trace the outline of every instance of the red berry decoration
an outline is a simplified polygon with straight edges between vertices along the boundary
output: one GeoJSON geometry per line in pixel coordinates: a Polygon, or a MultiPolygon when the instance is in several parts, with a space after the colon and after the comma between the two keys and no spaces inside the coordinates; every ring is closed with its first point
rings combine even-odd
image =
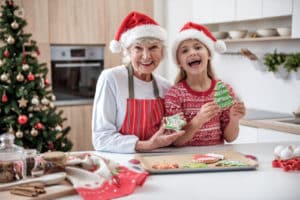
{"type": "Polygon", "coordinates": [[[8,98],[6,94],[4,92],[1,99],[1,100],[4,104],[5,103],[8,101],[8,98]]]}
{"type": "Polygon", "coordinates": [[[28,80],[30,81],[34,81],[35,80],[35,76],[31,73],[29,73],[27,77],[28,80]]]}
{"type": "Polygon", "coordinates": [[[4,52],[4,56],[7,58],[11,57],[10,56],[10,52],[6,49],[4,52]]]}
{"type": "Polygon", "coordinates": [[[52,141],[51,143],[49,140],[48,145],[49,150],[53,150],[54,149],[54,145],[52,141]]]}
{"type": "Polygon", "coordinates": [[[44,127],[42,123],[39,122],[35,124],[35,128],[38,130],[42,130],[44,127]]]}
{"type": "Polygon", "coordinates": [[[47,85],[50,85],[50,83],[49,79],[45,79],[44,83],[47,85]]]}
{"type": "Polygon", "coordinates": [[[18,118],[18,123],[21,125],[23,125],[27,123],[28,121],[28,117],[25,115],[20,115],[18,118]]]}

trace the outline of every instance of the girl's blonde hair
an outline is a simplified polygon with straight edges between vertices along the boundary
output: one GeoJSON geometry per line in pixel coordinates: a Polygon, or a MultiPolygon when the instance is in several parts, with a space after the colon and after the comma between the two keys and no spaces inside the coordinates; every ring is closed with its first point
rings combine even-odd
{"type": "MultiPolygon", "coordinates": [[[[187,76],[185,71],[182,67],[181,68],[178,64],[179,72],[177,75],[175,80],[175,84],[181,82],[182,80],[186,80],[187,76]]],[[[208,77],[212,79],[216,79],[216,76],[211,63],[211,62],[210,58],[208,61],[207,72],[208,77]]],[[[209,52],[209,54],[211,54],[209,49],[205,46],[209,52]]],[[[176,58],[177,56],[177,50],[176,52],[176,58]]]]}

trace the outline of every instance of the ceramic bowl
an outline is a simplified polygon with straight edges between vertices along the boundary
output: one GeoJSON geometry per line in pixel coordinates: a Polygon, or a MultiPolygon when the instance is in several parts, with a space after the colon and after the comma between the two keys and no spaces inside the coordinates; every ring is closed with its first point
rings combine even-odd
{"type": "Polygon", "coordinates": [[[290,36],[291,34],[291,28],[284,27],[280,27],[276,29],[279,35],[282,36],[290,36]]]}
{"type": "Polygon", "coordinates": [[[228,32],[222,31],[215,31],[217,32],[212,32],[212,33],[216,38],[217,39],[226,39],[228,36],[228,32]]]}
{"type": "Polygon", "coordinates": [[[277,32],[276,29],[272,28],[267,28],[269,29],[259,29],[256,31],[257,35],[257,36],[262,37],[268,37],[277,36],[277,32]]]}
{"type": "Polygon", "coordinates": [[[228,32],[230,37],[230,38],[235,39],[237,39],[246,37],[248,31],[246,30],[233,30],[228,32]]]}

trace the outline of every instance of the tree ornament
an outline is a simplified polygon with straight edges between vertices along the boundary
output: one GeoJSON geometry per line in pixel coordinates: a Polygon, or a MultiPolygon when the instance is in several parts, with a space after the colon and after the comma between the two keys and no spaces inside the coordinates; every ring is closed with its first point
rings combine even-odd
{"type": "Polygon", "coordinates": [[[58,124],[55,128],[55,130],[60,132],[61,130],[62,132],[62,127],[59,125],[58,124]]]}
{"type": "Polygon", "coordinates": [[[39,100],[37,96],[34,96],[31,101],[32,104],[34,105],[38,105],[39,104],[39,100]]]}
{"type": "Polygon", "coordinates": [[[11,57],[10,56],[10,53],[7,48],[4,52],[4,56],[7,58],[11,57]]]}
{"type": "Polygon", "coordinates": [[[13,128],[11,126],[8,131],[9,133],[14,134],[15,132],[13,128]]]}
{"type": "Polygon", "coordinates": [[[6,40],[8,44],[14,44],[15,43],[15,39],[11,36],[8,36],[7,40],[6,40]]]}
{"type": "Polygon", "coordinates": [[[38,57],[38,53],[35,51],[31,53],[31,55],[33,58],[37,58],[38,57]]]}
{"type": "Polygon", "coordinates": [[[23,132],[19,130],[16,132],[16,137],[18,138],[22,138],[23,136],[23,132]]]}
{"type": "Polygon", "coordinates": [[[44,82],[47,86],[51,84],[50,83],[49,79],[46,78],[44,82]]]}
{"type": "Polygon", "coordinates": [[[19,115],[18,119],[18,123],[21,125],[23,125],[27,123],[28,121],[28,117],[25,115],[19,115]]]}
{"type": "Polygon", "coordinates": [[[18,9],[20,10],[15,10],[14,13],[14,15],[18,16],[16,17],[24,18],[25,13],[24,15],[24,9],[22,8],[18,9]]]}
{"type": "Polygon", "coordinates": [[[1,101],[4,103],[6,103],[8,100],[8,98],[5,91],[4,91],[2,95],[1,101]]]}
{"type": "Polygon", "coordinates": [[[52,101],[55,101],[56,99],[56,97],[53,93],[51,97],[52,101]]]}
{"type": "Polygon", "coordinates": [[[23,64],[22,66],[22,70],[25,71],[26,71],[30,68],[28,64],[23,64]]]}
{"type": "Polygon", "coordinates": [[[35,80],[35,76],[30,72],[27,77],[28,80],[30,81],[34,81],[35,80]]]}
{"type": "Polygon", "coordinates": [[[20,82],[24,81],[24,76],[20,73],[19,72],[16,78],[16,80],[20,82]]]}
{"type": "Polygon", "coordinates": [[[13,6],[14,4],[13,0],[9,0],[11,1],[8,1],[8,5],[13,6]]]}
{"type": "Polygon", "coordinates": [[[50,108],[54,108],[55,106],[53,102],[50,102],[49,105],[50,108]]]}
{"type": "Polygon", "coordinates": [[[44,97],[41,101],[42,104],[47,105],[49,104],[49,100],[48,99],[44,97]]]}
{"type": "Polygon", "coordinates": [[[50,141],[49,140],[48,145],[49,150],[53,150],[54,149],[54,145],[52,141],[50,141]]]}
{"type": "Polygon", "coordinates": [[[41,88],[44,88],[45,86],[44,80],[45,79],[41,78],[40,85],[41,88]]]}
{"type": "Polygon", "coordinates": [[[5,72],[4,74],[2,74],[0,78],[2,82],[3,80],[4,82],[8,80],[8,76],[5,72]]]}
{"type": "Polygon", "coordinates": [[[33,127],[30,133],[33,137],[36,137],[38,135],[38,131],[34,128],[33,127]]]}
{"type": "Polygon", "coordinates": [[[42,123],[38,122],[39,123],[36,123],[34,127],[35,129],[40,130],[44,129],[44,125],[42,123]]]}
{"type": "Polygon", "coordinates": [[[15,21],[14,20],[11,24],[12,29],[18,29],[19,28],[19,24],[15,21]]]}
{"type": "Polygon", "coordinates": [[[4,60],[0,60],[0,67],[4,65],[5,63],[5,61],[4,60]]]}
{"type": "Polygon", "coordinates": [[[26,100],[23,96],[19,101],[18,99],[19,106],[20,108],[25,107],[27,106],[28,100],[26,100]]]}

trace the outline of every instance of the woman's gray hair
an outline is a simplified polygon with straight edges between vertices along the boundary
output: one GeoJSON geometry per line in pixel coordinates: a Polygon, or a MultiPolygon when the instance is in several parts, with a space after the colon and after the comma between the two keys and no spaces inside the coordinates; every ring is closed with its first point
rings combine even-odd
{"type": "Polygon", "coordinates": [[[163,55],[161,61],[167,56],[166,47],[166,46],[165,42],[159,39],[151,37],[142,37],[144,38],[139,38],[134,41],[128,48],[123,48],[123,52],[122,63],[125,64],[125,65],[130,63],[131,62],[129,54],[129,49],[134,45],[138,43],[141,44],[150,44],[158,41],[162,44],[163,50],[163,55]]]}

